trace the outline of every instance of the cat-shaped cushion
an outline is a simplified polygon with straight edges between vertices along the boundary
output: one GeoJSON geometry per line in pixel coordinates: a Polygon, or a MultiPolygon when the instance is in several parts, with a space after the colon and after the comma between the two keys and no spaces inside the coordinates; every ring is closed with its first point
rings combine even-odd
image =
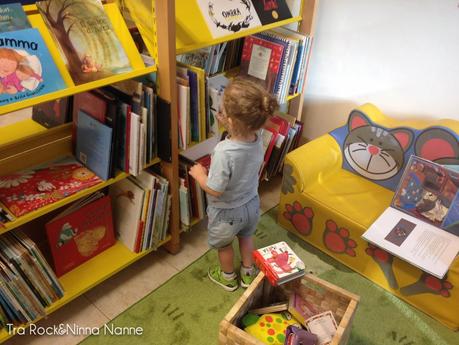
{"type": "Polygon", "coordinates": [[[459,135],[447,128],[438,126],[419,129],[405,127],[387,128],[371,121],[369,117],[360,110],[353,110],[350,114],[346,125],[336,129],[330,133],[341,146],[343,157],[343,168],[353,172],[387,188],[395,191],[404,170],[406,163],[411,155],[415,155],[430,160],[457,168],[459,164],[459,135]]]}

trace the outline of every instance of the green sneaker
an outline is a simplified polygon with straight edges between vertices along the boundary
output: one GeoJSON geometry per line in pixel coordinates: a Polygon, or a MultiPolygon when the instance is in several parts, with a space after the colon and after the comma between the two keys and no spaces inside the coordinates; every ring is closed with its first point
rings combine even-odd
{"type": "Polygon", "coordinates": [[[220,285],[221,287],[227,291],[234,291],[238,288],[238,284],[237,277],[238,276],[234,275],[234,279],[228,280],[223,277],[223,273],[220,267],[216,266],[217,267],[209,268],[208,275],[209,279],[216,284],[220,285]]]}
{"type": "Polygon", "coordinates": [[[241,287],[246,288],[250,285],[258,274],[259,272],[257,268],[255,267],[253,267],[252,272],[251,274],[246,273],[245,275],[241,267],[240,273],[241,281],[240,283],[241,287]]]}

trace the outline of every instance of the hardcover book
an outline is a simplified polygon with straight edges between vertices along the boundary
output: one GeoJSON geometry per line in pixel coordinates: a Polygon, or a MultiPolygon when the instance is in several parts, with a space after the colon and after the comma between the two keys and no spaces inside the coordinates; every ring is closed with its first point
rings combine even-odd
{"type": "Polygon", "coordinates": [[[254,78],[263,83],[266,89],[270,92],[274,92],[274,88],[278,74],[280,70],[284,49],[282,45],[253,36],[249,36],[245,38],[242,53],[240,69],[240,73],[254,78]]]}
{"type": "Polygon", "coordinates": [[[75,152],[77,159],[93,171],[103,180],[107,180],[110,176],[112,141],[113,130],[108,126],[98,121],[84,112],[80,110],[78,114],[77,135],[75,152]]]}
{"type": "Polygon", "coordinates": [[[111,202],[109,196],[105,196],[86,204],[85,204],[69,213],[59,216],[46,224],[47,235],[53,259],[56,275],[59,277],[73,269],[113,245],[115,241],[113,226],[111,202]]]}
{"type": "Polygon", "coordinates": [[[70,121],[69,111],[70,105],[69,98],[66,97],[48,102],[41,103],[32,107],[32,119],[47,128],[51,128],[65,123],[70,121]]]}
{"type": "Polygon", "coordinates": [[[116,34],[100,0],[55,0],[51,1],[37,1],[37,7],[60,49],[70,74],[76,85],[100,79],[131,70],[130,62],[116,34]]]}
{"type": "Polygon", "coordinates": [[[286,242],[282,241],[263,248],[259,249],[253,251],[253,257],[256,264],[265,275],[269,282],[274,286],[279,285],[300,277],[305,274],[305,266],[303,262],[293,251],[286,242]]]}
{"type": "Polygon", "coordinates": [[[0,33],[0,106],[8,104],[55,91],[65,88],[66,86],[60,75],[46,46],[38,30],[33,28],[23,30],[0,33]]]}
{"type": "Polygon", "coordinates": [[[72,159],[66,159],[61,161],[50,164],[46,166],[42,166],[0,177],[0,201],[17,217],[21,216],[46,205],[53,203],[77,192],[101,182],[101,180],[95,174],[72,159]]]}
{"type": "Polygon", "coordinates": [[[19,30],[26,29],[31,27],[27,17],[20,3],[12,3],[10,4],[0,5],[0,32],[16,31],[19,30]]]}
{"type": "Polygon", "coordinates": [[[198,0],[198,4],[204,19],[213,37],[215,38],[231,34],[256,27],[261,26],[260,21],[253,6],[252,1],[248,0],[198,0]]]}
{"type": "Polygon", "coordinates": [[[260,20],[263,26],[264,25],[287,19],[292,17],[291,13],[287,4],[285,0],[253,0],[253,5],[260,20]]]}
{"type": "Polygon", "coordinates": [[[412,155],[407,164],[391,204],[361,237],[379,247],[440,279],[442,279],[459,251],[459,172],[452,170],[433,162],[412,155]]]}

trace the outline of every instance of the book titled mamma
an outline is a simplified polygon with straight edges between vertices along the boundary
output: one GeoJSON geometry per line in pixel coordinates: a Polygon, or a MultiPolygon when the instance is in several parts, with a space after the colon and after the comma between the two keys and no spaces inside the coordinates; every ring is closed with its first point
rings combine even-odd
{"type": "Polygon", "coordinates": [[[55,65],[46,45],[37,29],[30,28],[22,30],[9,32],[0,33],[0,106],[59,90],[66,86],[60,74],[55,65]]]}
{"type": "Polygon", "coordinates": [[[260,249],[254,250],[253,255],[254,260],[259,269],[265,273],[265,275],[271,284],[275,286],[282,284],[302,276],[305,274],[305,266],[303,262],[293,251],[286,242],[283,241],[276,243],[260,249]]]}
{"type": "Polygon", "coordinates": [[[36,2],[37,7],[60,50],[75,84],[80,84],[99,79],[131,70],[130,62],[117,36],[100,0],[50,0],[36,2]]]}

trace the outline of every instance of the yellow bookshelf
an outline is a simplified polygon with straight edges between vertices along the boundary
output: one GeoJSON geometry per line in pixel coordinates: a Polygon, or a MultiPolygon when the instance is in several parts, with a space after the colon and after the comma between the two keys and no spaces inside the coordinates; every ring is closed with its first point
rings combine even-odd
{"type": "MultiPolygon", "coordinates": [[[[111,247],[59,278],[64,290],[64,296],[59,300],[46,309],[47,314],[52,313],[115,274],[155,250],[151,249],[138,253],[132,252],[119,241],[111,247]]],[[[4,328],[0,333],[0,343],[5,341],[12,336],[4,328]]],[[[163,246],[171,240],[171,236],[169,236],[158,245],[163,246]]]]}

